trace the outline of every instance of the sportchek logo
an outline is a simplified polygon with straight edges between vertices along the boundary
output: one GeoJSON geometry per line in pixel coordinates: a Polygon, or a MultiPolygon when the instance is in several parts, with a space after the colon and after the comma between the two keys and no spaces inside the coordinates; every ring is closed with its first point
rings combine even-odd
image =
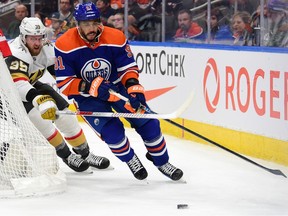
{"type": "Polygon", "coordinates": [[[218,109],[222,109],[245,113],[247,112],[254,113],[259,116],[268,116],[271,118],[288,120],[288,72],[271,69],[264,69],[260,68],[252,70],[244,66],[240,66],[238,62],[236,66],[224,65],[218,65],[215,59],[211,58],[207,61],[204,72],[203,83],[203,93],[207,110],[211,113],[215,112],[218,109]]]}

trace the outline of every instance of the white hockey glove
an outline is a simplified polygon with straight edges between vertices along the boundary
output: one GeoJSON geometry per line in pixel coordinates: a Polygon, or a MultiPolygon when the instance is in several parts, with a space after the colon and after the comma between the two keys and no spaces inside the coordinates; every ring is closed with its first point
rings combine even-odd
{"type": "Polygon", "coordinates": [[[56,113],[56,112],[58,109],[56,105],[56,103],[54,99],[49,95],[39,95],[35,97],[32,102],[34,107],[36,107],[39,111],[40,112],[43,119],[51,120],[55,120],[57,118],[56,113]]]}

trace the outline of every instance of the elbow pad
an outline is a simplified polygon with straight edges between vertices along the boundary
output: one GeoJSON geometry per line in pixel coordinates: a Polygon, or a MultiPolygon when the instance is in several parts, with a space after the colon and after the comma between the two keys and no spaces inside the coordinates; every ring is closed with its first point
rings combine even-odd
{"type": "Polygon", "coordinates": [[[135,78],[131,78],[127,80],[125,84],[125,86],[127,89],[132,86],[134,85],[138,85],[139,84],[139,80],[135,78]]]}

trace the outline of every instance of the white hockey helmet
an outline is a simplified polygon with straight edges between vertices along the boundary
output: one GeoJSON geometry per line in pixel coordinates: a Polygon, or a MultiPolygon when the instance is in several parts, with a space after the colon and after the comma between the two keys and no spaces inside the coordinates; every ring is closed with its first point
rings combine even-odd
{"type": "Polygon", "coordinates": [[[22,21],[19,27],[20,31],[20,35],[23,42],[25,43],[26,41],[25,39],[27,35],[36,36],[40,36],[42,35],[44,39],[46,36],[46,28],[40,19],[36,17],[25,17],[22,21]]]}

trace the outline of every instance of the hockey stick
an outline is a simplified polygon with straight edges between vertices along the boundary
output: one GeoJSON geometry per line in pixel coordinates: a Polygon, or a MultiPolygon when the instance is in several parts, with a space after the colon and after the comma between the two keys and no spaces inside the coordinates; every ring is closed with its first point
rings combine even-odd
{"type": "MultiPolygon", "coordinates": [[[[57,111],[57,115],[80,115],[85,116],[106,117],[117,117],[130,118],[134,118],[163,119],[171,119],[179,117],[188,107],[191,103],[194,95],[193,91],[185,102],[175,111],[171,113],[167,114],[149,113],[132,113],[102,112],[82,111],[74,111],[76,112],[63,110],[64,111],[57,111]]],[[[127,102],[129,100],[128,99],[118,93],[111,91],[109,92],[115,95],[116,95],[121,99],[127,102]]]]}
{"type": "Polygon", "coordinates": [[[280,170],[276,169],[271,169],[264,166],[242,155],[232,150],[227,148],[212,140],[191,130],[186,127],[179,124],[178,123],[168,119],[165,119],[166,122],[168,122],[173,125],[184,130],[189,133],[194,135],[216,146],[226,151],[235,155],[240,158],[265,170],[271,173],[276,175],[280,175],[286,178],[288,177],[280,170]]]}
{"type": "MultiPolygon", "coordinates": [[[[225,147],[214,141],[196,132],[191,130],[186,127],[181,125],[176,122],[169,119],[163,119],[167,122],[175,126],[184,130],[189,133],[194,135],[216,146],[230,153],[235,155],[240,158],[265,170],[271,173],[276,175],[280,175],[286,178],[288,177],[280,170],[276,169],[271,169],[264,166],[242,155],[230,149],[225,147]]],[[[113,94],[114,94],[123,100],[127,102],[129,102],[129,100],[125,97],[119,94],[114,92],[109,92],[113,94]]],[[[145,109],[146,111],[156,114],[156,113],[150,110],[145,109]]]]}
{"type": "Polygon", "coordinates": [[[74,111],[76,112],[71,111],[67,111],[63,110],[65,111],[57,111],[57,115],[78,115],[85,116],[104,117],[111,117],[136,118],[161,119],[173,118],[177,118],[178,117],[177,112],[172,113],[168,114],[156,114],[150,113],[146,114],[136,113],[123,113],[105,112],[100,112],[82,111],[74,111]]]}

